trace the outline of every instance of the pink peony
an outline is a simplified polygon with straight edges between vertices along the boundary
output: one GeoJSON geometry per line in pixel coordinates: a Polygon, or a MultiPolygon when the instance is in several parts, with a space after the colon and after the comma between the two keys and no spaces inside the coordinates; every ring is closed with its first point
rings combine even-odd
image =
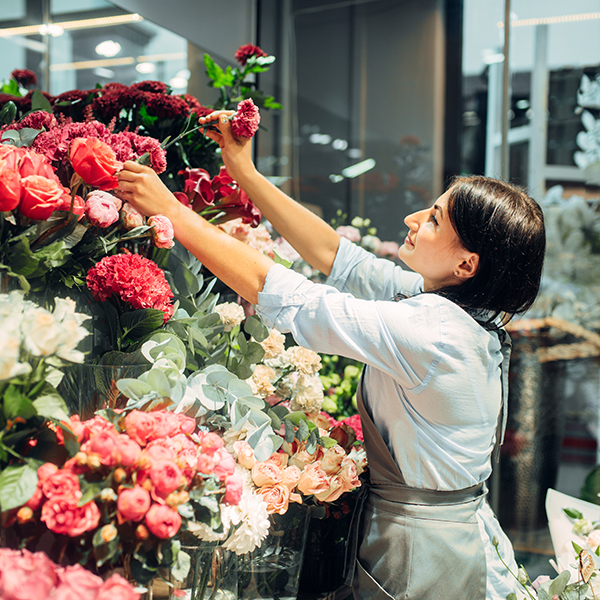
{"type": "Polygon", "coordinates": [[[215,433],[210,432],[204,434],[201,439],[201,446],[202,452],[212,455],[218,450],[224,447],[224,443],[221,437],[215,433]]]}
{"type": "Polygon", "coordinates": [[[252,138],[258,130],[260,121],[260,116],[258,108],[254,103],[252,99],[248,98],[240,102],[237,107],[237,112],[232,116],[231,125],[232,133],[239,137],[252,138]]]}
{"type": "Polygon", "coordinates": [[[227,477],[233,474],[235,470],[235,465],[236,465],[234,457],[223,447],[214,454],[213,458],[216,463],[214,470],[214,474],[222,481],[226,481],[227,477]]]}
{"type": "Polygon", "coordinates": [[[226,485],[225,502],[231,505],[238,505],[241,499],[243,491],[243,481],[240,475],[234,474],[226,478],[226,485]]]}
{"type": "Polygon", "coordinates": [[[253,56],[262,57],[267,56],[267,53],[263,51],[260,47],[252,44],[247,44],[240,46],[234,55],[235,59],[243,66],[245,66],[249,58],[253,56]]]}
{"type": "Polygon", "coordinates": [[[115,466],[118,461],[118,457],[117,434],[115,430],[110,431],[103,431],[98,433],[91,437],[88,443],[82,447],[82,451],[89,451],[99,456],[101,464],[107,466],[115,466]]]}
{"type": "Polygon", "coordinates": [[[143,226],[145,222],[144,217],[140,212],[129,203],[125,202],[121,208],[120,217],[122,225],[128,230],[131,230],[137,227],[143,226]]]}
{"type": "Polygon", "coordinates": [[[360,231],[356,228],[352,226],[348,225],[349,226],[337,226],[336,231],[340,236],[345,238],[352,242],[356,243],[360,241],[361,237],[360,231]]]}
{"type": "Polygon", "coordinates": [[[166,217],[162,215],[156,215],[148,218],[148,225],[153,228],[151,232],[155,247],[171,249],[174,245],[173,239],[174,237],[174,230],[171,221],[166,217]]]}
{"type": "Polygon", "coordinates": [[[141,446],[145,446],[148,442],[154,432],[154,421],[151,414],[138,410],[134,410],[125,417],[125,429],[130,438],[136,441],[141,446]]]}
{"type": "Polygon", "coordinates": [[[116,442],[116,452],[118,463],[125,467],[128,467],[136,465],[141,455],[141,448],[138,443],[125,434],[121,434],[116,437],[115,444],[116,442]]]}
{"type": "Polygon", "coordinates": [[[57,569],[57,573],[59,580],[59,584],[52,597],[57,600],[70,600],[76,598],[82,600],[95,600],[98,591],[104,582],[99,576],[95,575],[78,564],[57,569]]]}
{"type": "Polygon", "coordinates": [[[182,474],[180,469],[173,461],[167,460],[161,460],[154,463],[150,469],[149,475],[155,490],[159,495],[165,497],[172,492],[179,488],[182,482],[182,474]]]}
{"type": "Polygon", "coordinates": [[[108,227],[118,221],[119,215],[117,207],[113,199],[114,197],[109,193],[98,190],[88,194],[85,204],[85,215],[93,226],[104,228],[108,227]]]}
{"type": "Polygon", "coordinates": [[[96,504],[92,501],[82,506],[78,506],[77,498],[70,496],[55,496],[46,501],[42,507],[41,520],[53,533],[65,534],[71,537],[76,537],[87,531],[91,531],[97,527],[100,519],[100,513],[96,504]]]}
{"type": "Polygon", "coordinates": [[[46,599],[56,583],[57,579],[53,564],[44,553],[32,553],[26,550],[21,551],[4,548],[0,548],[0,597],[4,600],[17,600],[46,599]]]}
{"type": "Polygon", "coordinates": [[[95,600],[140,600],[140,594],[135,591],[133,586],[124,578],[117,574],[114,574],[106,580],[98,592],[95,600]]]}
{"type": "Polygon", "coordinates": [[[145,517],[145,522],[150,532],[160,539],[167,539],[172,537],[178,532],[181,525],[181,518],[177,510],[171,508],[165,505],[153,504],[150,508],[145,517]]]}
{"type": "Polygon", "coordinates": [[[130,304],[134,309],[147,308],[154,308],[160,310],[164,313],[163,322],[168,321],[173,314],[174,309],[172,303],[173,293],[165,277],[164,273],[153,261],[137,254],[127,253],[107,256],[100,260],[87,274],[87,286],[96,301],[103,302],[113,295],[130,304]]]}
{"type": "Polygon", "coordinates": [[[117,508],[120,516],[123,520],[135,522],[142,520],[150,508],[151,501],[149,492],[137,484],[134,488],[121,490],[118,496],[117,504],[117,508]]]}

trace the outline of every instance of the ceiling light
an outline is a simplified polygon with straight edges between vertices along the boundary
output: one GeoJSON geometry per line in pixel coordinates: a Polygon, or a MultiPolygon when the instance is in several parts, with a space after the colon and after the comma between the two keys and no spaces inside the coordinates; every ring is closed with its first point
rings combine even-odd
{"type": "Polygon", "coordinates": [[[335,139],[332,143],[332,147],[337,150],[342,150],[340,151],[346,150],[348,146],[348,142],[346,140],[337,138],[339,139],[335,139]]]}
{"type": "Polygon", "coordinates": [[[185,79],[185,80],[189,80],[191,73],[189,69],[182,69],[176,73],[175,77],[185,79]]]}
{"type": "Polygon", "coordinates": [[[39,34],[44,36],[45,35],[50,35],[53,37],[57,37],[63,34],[64,30],[62,26],[58,24],[54,23],[50,23],[46,24],[42,24],[39,28],[39,34]]]}
{"type": "Polygon", "coordinates": [[[139,73],[144,74],[148,74],[153,73],[156,69],[156,65],[150,62],[142,62],[137,64],[135,68],[139,73]]]}
{"type": "Polygon", "coordinates": [[[175,89],[179,89],[186,88],[188,83],[187,79],[180,77],[174,77],[169,80],[169,84],[171,88],[175,89]]]}
{"type": "Polygon", "coordinates": [[[96,67],[93,71],[94,74],[100,77],[108,79],[112,79],[115,77],[115,73],[113,70],[102,67],[96,67]]]}
{"type": "Polygon", "coordinates": [[[96,53],[100,55],[108,58],[116,56],[121,50],[121,46],[119,43],[112,40],[105,40],[97,45],[95,48],[96,53]]]}
{"type": "MultiPolygon", "coordinates": [[[[143,21],[143,17],[136,13],[107,17],[103,17],[54,23],[51,25],[60,27],[64,30],[75,30],[89,28],[95,28],[119,25],[127,23],[143,21]]],[[[0,29],[0,37],[8,37],[18,35],[39,35],[42,28],[46,27],[50,24],[33,25],[0,29]]]]}
{"type": "Polygon", "coordinates": [[[368,171],[374,168],[376,164],[375,159],[367,159],[365,160],[346,168],[342,170],[342,175],[348,178],[353,178],[363,174],[368,171]]]}

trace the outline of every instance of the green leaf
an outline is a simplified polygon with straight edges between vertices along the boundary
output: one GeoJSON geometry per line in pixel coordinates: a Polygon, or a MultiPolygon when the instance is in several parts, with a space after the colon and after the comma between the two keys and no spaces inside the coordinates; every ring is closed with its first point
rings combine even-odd
{"type": "Polygon", "coordinates": [[[23,505],[31,498],[36,489],[38,480],[37,475],[37,469],[42,462],[36,461],[32,461],[26,464],[15,466],[8,466],[0,475],[0,507],[3,512],[23,505]]]}
{"type": "Polygon", "coordinates": [[[30,147],[33,143],[35,139],[43,130],[39,130],[31,128],[23,128],[19,130],[21,146],[26,147],[30,147]]]}
{"type": "Polygon", "coordinates": [[[65,446],[70,455],[73,456],[79,451],[80,445],[77,436],[65,425],[59,422],[59,427],[62,429],[65,446]]]}
{"type": "Polygon", "coordinates": [[[48,418],[56,419],[60,421],[68,421],[69,419],[67,406],[61,396],[57,394],[48,394],[38,397],[33,403],[38,415],[48,418]]]}
{"type": "Polygon", "coordinates": [[[145,395],[149,394],[152,390],[151,386],[147,383],[138,379],[125,378],[123,379],[117,380],[116,385],[118,390],[124,395],[129,398],[132,398],[136,400],[141,400],[145,395]]]}
{"type": "Polygon", "coordinates": [[[582,513],[578,510],[573,508],[562,508],[563,511],[569,518],[574,519],[583,519],[584,517],[582,513]]]}
{"type": "Polygon", "coordinates": [[[183,582],[187,576],[189,572],[191,564],[191,558],[189,554],[182,550],[180,550],[177,556],[176,560],[171,566],[170,572],[173,577],[178,581],[183,582]]]}
{"type": "Polygon", "coordinates": [[[139,309],[123,313],[120,318],[120,322],[123,332],[123,336],[131,340],[139,340],[162,327],[164,315],[163,311],[156,309],[148,308],[146,309],[139,309]]]}
{"type": "Polygon", "coordinates": [[[326,436],[324,436],[319,438],[322,446],[326,449],[334,446],[338,443],[337,440],[331,438],[326,436]]]}
{"type": "Polygon", "coordinates": [[[293,266],[293,261],[290,260],[279,253],[276,248],[273,249],[274,255],[274,260],[276,264],[280,264],[287,268],[289,268],[293,266]]]}
{"type": "Polygon", "coordinates": [[[16,116],[17,110],[16,104],[12,101],[8,101],[3,107],[0,111],[0,122],[4,125],[10,124],[14,120],[16,116]]]}
{"type": "Polygon", "coordinates": [[[119,238],[123,240],[140,237],[147,232],[152,229],[152,226],[143,225],[142,226],[136,227],[125,233],[119,238]]]}
{"type": "Polygon", "coordinates": [[[573,547],[578,557],[582,551],[582,547],[581,547],[573,541],[571,541],[573,547]]]}
{"type": "Polygon", "coordinates": [[[200,284],[198,279],[185,264],[180,264],[178,268],[173,273],[173,277],[178,293],[185,297],[195,296],[200,291],[200,284]]]}
{"type": "Polygon", "coordinates": [[[306,450],[309,454],[313,454],[316,451],[319,438],[317,429],[313,429],[315,430],[311,431],[308,437],[306,446],[306,450]]]}
{"type": "Polygon", "coordinates": [[[307,440],[310,434],[309,428],[306,421],[301,420],[298,424],[298,429],[296,433],[296,437],[299,441],[303,441],[307,440]]]}
{"type": "Polygon", "coordinates": [[[306,426],[307,416],[301,411],[293,411],[283,417],[286,422],[290,422],[294,425],[299,426],[300,422],[304,421],[306,426]]]}
{"type": "Polygon", "coordinates": [[[79,477],[82,496],[78,502],[78,506],[82,506],[93,500],[97,496],[98,496],[103,488],[103,484],[99,482],[90,483],[86,481],[83,477],[79,477]]]}
{"type": "Polygon", "coordinates": [[[566,587],[569,581],[570,577],[570,573],[567,571],[563,571],[553,580],[549,587],[548,593],[551,597],[555,595],[560,596],[566,587]]]}
{"type": "Polygon", "coordinates": [[[146,376],[145,380],[148,385],[162,397],[169,397],[171,393],[171,388],[167,376],[159,369],[153,368],[145,374],[146,376]]]}
{"type": "Polygon", "coordinates": [[[252,315],[246,319],[244,326],[244,331],[249,335],[253,337],[257,342],[261,342],[267,338],[269,334],[269,330],[256,315],[252,315]]]}
{"type": "Polygon", "coordinates": [[[35,89],[32,96],[31,107],[31,112],[42,110],[51,114],[52,114],[52,107],[49,101],[45,97],[39,89],[35,89]]]}
{"type": "Polygon", "coordinates": [[[27,420],[37,414],[36,410],[32,402],[20,392],[18,388],[13,385],[9,385],[3,395],[3,410],[5,419],[13,419],[17,417],[20,417],[27,420]]]}

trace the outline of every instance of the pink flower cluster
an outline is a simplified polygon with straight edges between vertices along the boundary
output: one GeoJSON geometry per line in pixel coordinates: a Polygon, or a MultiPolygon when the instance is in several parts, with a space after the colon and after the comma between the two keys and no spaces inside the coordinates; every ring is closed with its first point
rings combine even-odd
{"type": "Polygon", "coordinates": [[[276,245],[265,225],[260,224],[253,228],[250,224],[245,223],[242,219],[238,218],[219,225],[219,228],[235,238],[264,253],[274,259],[274,249],[276,245]]]}
{"type": "Polygon", "coordinates": [[[249,98],[240,102],[237,107],[237,111],[233,116],[231,123],[231,130],[235,136],[249,138],[253,137],[259,128],[260,120],[260,115],[258,107],[254,104],[253,99],[249,98]]]}
{"type": "Polygon", "coordinates": [[[361,485],[354,460],[348,457],[344,449],[338,444],[326,449],[320,446],[311,454],[307,452],[305,442],[284,443],[282,451],[274,453],[265,461],[257,461],[249,444],[245,441],[238,441],[234,443],[238,464],[251,471],[251,478],[267,505],[268,513],[286,513],[290,501],[302,503],[302,496],[312,496],[320,502],[334,502],[343,494],[361,485]]]}
{"type": "Polygon", "coordinates": [[[187,175],[184,186],[184,192],[174,192],[179,201],[210,218],[210,212],[226,214],[220,218],[220,222],[241,218],[246,223],[256,227],[260,222],[262,215],[246,194],[228,174],[225,167],[221,167],[219,174],[212,178],[206,170],[199,168],[188,168],[179,172],[180,175],[187,175]],[[202,212],[208,209],[208,213],[202,212]]]}
{"type": "Polygon", "coordinates": [[[155,308],[164,312],[164,323],[171,318],[174,309],[172,303],[173,293],[166,279],[163,271],[151,260],[137,254],[125,253],[105,257],[89,270],[87,276],[87,286],[95,300],[101,302],[106,301],[109,297],[114,296],[129,304],[135,309],[155,308]]]}
{"type": "Polygon", "coordinates": [[[6,548],[0,548],[0,599],[5,600],[69,600],[73,598],[81,600],[139,600],[140,596],[126,579],[116,574],[105,580],[85,569],[81,565],[67,566],[58,566],[42,552],[33,553],[26,550],[13,550],[6,548]]]}
{"type": "MultiPolygon", "coordinates": [[[[146,540],[151,534],[160,540],[173,537],[180,530],[182,519],[176,507],[189,501],[190,490],[202,488],[206,479],[212,478],[211,489],[223,496],[223,500],[231,505],[239,503],[242,488],[240,478],[234,474],[235,460],[224,447],[222,439],[214,433],[193,434],[196,428],[195,419],[183,415],[162,410],[152,412],[132,411],[123,418],[117,426],[99,415],[83,422],[76,415],[63,425],[71,430],[80,444],[80,451],[60,468],[49,462],[38,468],[38,486],[35,493],[15,517],[21,522],[35,519],[35,513],[40,510],[40,520],[54,533],[75,537],[98,528],[101,517],[100,507],[104,506],[102,514],[112,516],[102,528],[113,527],[113,538],[132,528],[118,529],[125,524],[134,524],[136,540],[146,540]],[[78,502],[82,495],[79,478],[89,476],[96,482],[100,476],[104,478],[103,492],[98,498],[78,507],[78,502]]],[[[63,439],[62,430],[58,430],[59,440],[63,439]]]]}

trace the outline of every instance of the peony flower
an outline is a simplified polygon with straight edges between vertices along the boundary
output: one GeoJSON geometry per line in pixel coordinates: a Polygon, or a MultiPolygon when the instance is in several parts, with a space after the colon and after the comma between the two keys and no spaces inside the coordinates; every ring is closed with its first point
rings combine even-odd
{"type": "Polygon", "coordinates": [[[254,103],[252,99],[248,98],[240,102],[237,107],[237,111],[233,116],[231,123],[231,128],[232,132],[235,136],[249,138],[253,137],[258,130],[260,121],[260,116],[258,108],[254,103]]]}
{"type": "Polygon", "coordinates": [[[226,503],[233,505],[239,504],[243,491],[243,479],[235,473],[227,477],[225,481],[226,485],[226,491],[224,499],[226,503]]]}
{"type": "Polygon", "coordinates": [[[259,57],[264,57],[268,54],[259,47],[252,44],[246,44],[239,47],[234,54],[234,58],[243,66],[245,66],[249,58],[254,56],[259,57]]]}
{"type": "Polygon", "coordinates": [[[119,217],[118,209],[112,195],[106,192],[98,190],[90,192],[87,197],[84,210],[86,216],[92,225],[97,227],[106,228],[118,221],[119,217]]]}
{"type": "Polygon", "coordinates": [[[98,525],[100,518],[100,513],[96,504],[92,501],[87,503],[82,506],[78,506],[78,502],[76,497],[68,496],[56,496],[47,500],[42,507],[41,517],[41,521],[45,523],[48,528],[55,533],[63,534],[73,537],[77,537],[87,531],[94,530],[98,525]]]}
{"type": "Polygon", "coordinates": [[[148,220],[148,225],[152,227],[152,236],[155,246],[159,248],[171,248],[175,245],[173,241],[174,235],[174,229],[170,220],[166,217],[162,215],[153,215],[148,220]]]}
{"type": "Polygon", "coordinates": [[[235,470],[235,458],[224,448],[220,448],[214,455],[215,464],[214,473],[221,481],[225,481],[227,477],[233,474],[235,470]]]}
{"type": "Polygon", "coordinates": [[[152,534],[161,539],[167,539],[172,537],[178,532],[181,525],[181,518],[178,511],[167,506],[154,503],[150,508],[145,516],[145,523],[152,534]]]}
{"type": "Polygon", "coordinates": [[[163,321],[166,322],[173,314],[173,307],[172,302],[173,294],[162,270],[152,261],[137,254],[130,253],[107,256],[100,260],[87,274],[87,286],[96,301],[103,302],[113,295],[130,304],[134,309],[145,308],[154,308],[160,310],[164,313],[163,321]]]}
{"type": "Polygon", "coordinates": [[[151,504],[151,500],[149,492],[141,486],[137,485],[130,489],[122,489],[118,495],[117,506],[118,514],[122,520],[136,522],[141,521],[149,510],[151,504]]]}
{"type": "Polygon", "coordinates": [[[137,442],[125,434],[119,434],[115,440],[117,460],[123,467],[128,467],[136,465],[141,455],[141,447],[137,442]]]}
{"type": "Polygon", "coordinates": [[[218,304],[214,310],[220,316],[225,332],[229,332],[238,325],[245,319],[245,314],[242,306],[233,302],[218,304]]]}
{"type": "Polygon", "coordinates": [[[114,150],[106,143],[96,138],[75,138],[71,144],[70,157],[73,168],[86,184],[104,190],[109,190],[118,187],[118,181],[115,173],[122,168],[122,164],[117,159],[114,150]]]}
{"type": "Polygon", "coordinates": [[[149,474],[155,490],[160,496],[165,497],[172,492],[179,488],[181,484],[182,474],[180,469],[172,460],[161,460],[154,463],[149,470],[149,474]]]}
{"type": "Polygon", "coordinates": [[[77,563],[76,565],[63,567],[57,569],[59,583],[52,597],[58,600],[71,600],[78,597],[82,600],[95,600],[99,589],[104,583],[102,579],[77,563]]]}
{"type": "Polygon", "coordinates": [[[95,600],[140,600],[140,595],[129,582],[118,574],[114,574],[106,580],[100,588],[96,597],[95,600]]]}
{"type": "Polygon", "coordinates": [[[7,548],[0,548],[0,594],[3,600],[19,600],[46,599],[57,582],[57,578],[52,561],[43,553],[32,553],[26,550],[11,550],[7,548]]]}
{"type": "Polygon", "coordinates": [[[120,219],[122,224],[127,230],[131,230],[137,227],[143,226],[145,222],[144,217],[141,213],[128,202],[124,202],[120,214],[120,219]]]}

